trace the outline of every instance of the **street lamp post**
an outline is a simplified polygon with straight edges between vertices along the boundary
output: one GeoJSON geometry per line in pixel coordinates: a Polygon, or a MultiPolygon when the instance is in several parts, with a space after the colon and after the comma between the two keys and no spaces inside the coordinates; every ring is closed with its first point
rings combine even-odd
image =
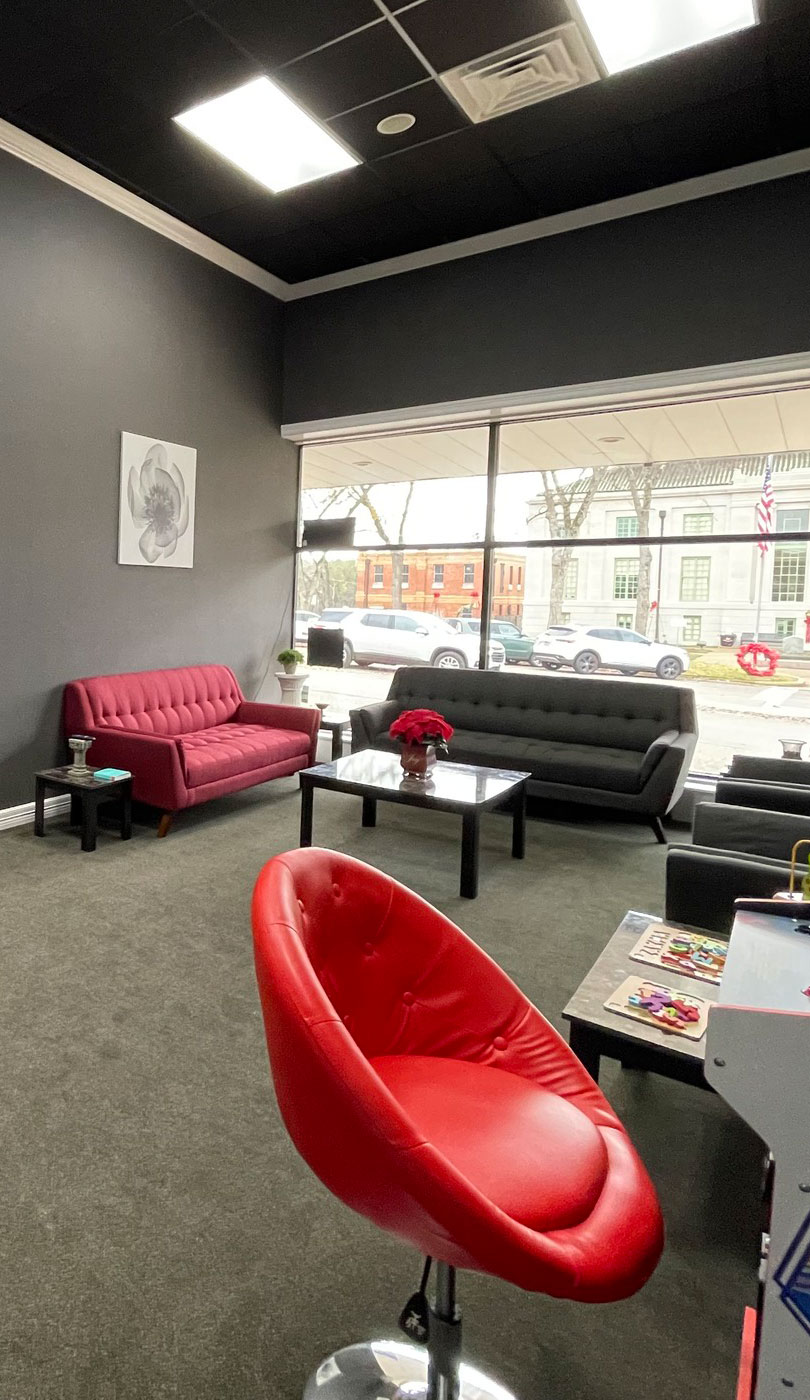
{"type": "Polygon", "coordinates": [[[662,509],[658,512],[660,524],[660,537],[657,578],[656,610],[655,621],[655,640],[657,643],[660,639],[660,618],[662,575],[663,542],[666,514],[666,509],[662,509]]]}

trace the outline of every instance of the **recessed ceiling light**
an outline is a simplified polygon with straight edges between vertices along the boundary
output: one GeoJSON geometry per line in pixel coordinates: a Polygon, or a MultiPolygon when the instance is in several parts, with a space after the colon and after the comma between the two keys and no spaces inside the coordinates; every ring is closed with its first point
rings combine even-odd
{"type": "Polygon", "coordinates": [[[396,113],[381,119],[377,124],[376,130],[380,134],[386,136],[396,135],[408,130],[414,126],[416,119],[412,113],[396,113]]]}
{"type": "Polygon", "coordinates": [[[269,79],[262,77],[251,81],[230,92],[192,108],[174,118],[178,124],[272,191],[279,192],[357,165],[359,161],[269,79]]]}
{"type": "Polygon", "coordinates": [[[671,0],[578,0],[579,8],[609,74],[617,73],[713,39],[754,25],[757,21],[755,0],[681,0],[678,4],[671,0]]]}

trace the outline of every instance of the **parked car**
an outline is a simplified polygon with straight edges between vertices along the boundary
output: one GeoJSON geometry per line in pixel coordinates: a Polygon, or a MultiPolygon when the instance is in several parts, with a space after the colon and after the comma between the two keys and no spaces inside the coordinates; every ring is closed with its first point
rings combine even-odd
{"type": "MultiPolygon", "coordinates": [[[[445,620],[434,615],[416,611],[381,609],[372,610],[358,609],[349,613],[341,622],[344,633],[344,665],[356,664],[364,666],[377,662],[392,664],[426,664],[447,669],[477,668],[479,653],[479,639],[473,634],[454,631],[445,620]]],[[[498,640],[490,639],[488,669],[499,669],[505,661],[504,648],[498,640]]]]}
{"type": "MultiPolygon", "coordinates": [[[[504,648],[507,662],[521,662],[530,663],[532,654],[533,642],[531,638],[522,633],[513,622],[493,618],[490,623],[490,637],[499,640],[504,648]]],[[[474,634],[480,637],[481,623],[480,618],[457,617],[447,619],[448,624],[457,632],[474,634]]]]}
{"type": "Polygon", "coordinates": [[[347,607],[331,607],[323,610],[320,615],[319,622],[323,624],[332,625],[340,625],[343,621],[354,609],[347,607]]]}
{"type": "Polygon", "coordinates": [[[307,643],[308,633],[310,625],[317,623],[319,619],[319,615],[313,611],[301,610],[296,610],[294,617],[294,642],[298,645],[307,643]]]}
{"type": "Polygon", "coordinates": [[[615,669],[630,677],[641,671],[653,672],[663,679],[677,679],[689,665],[689,656],[683,649],[663,643],[651,642],[641,634],[626,629],[602,627],[587,628],[568,626],[551,626],[534,643],[531,660],[533,665],[549,669],[571,666],[577,674],[588,675],[603,669],[615,669]]]}

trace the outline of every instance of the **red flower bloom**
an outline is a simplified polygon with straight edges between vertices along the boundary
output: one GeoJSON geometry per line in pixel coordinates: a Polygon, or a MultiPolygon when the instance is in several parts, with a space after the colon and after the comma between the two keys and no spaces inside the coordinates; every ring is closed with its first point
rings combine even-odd
{"type": "Polygon", "coordinates": [[[426,709],[416,709],[402,712],[389,728],[389,737],[411,744],[434,744],[442,747],[452,736],[454,732],[453,727],[437,712],[426,709]]]}

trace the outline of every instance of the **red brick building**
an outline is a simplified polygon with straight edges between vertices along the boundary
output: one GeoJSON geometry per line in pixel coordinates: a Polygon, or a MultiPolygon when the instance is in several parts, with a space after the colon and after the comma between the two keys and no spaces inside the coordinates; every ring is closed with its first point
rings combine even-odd
{"type": "MultiPolygon", "coordinates": [[[[481,604],[483,557],[479,551],[404,551],[398,555],[380,552],[358,554],[355,606],[389,608],[397,606],[407,609],[435,613],[448,617],[461,615],[480,616],[481,604]],[[400,570],[400,598],[395,602],[395,566],[400,570]]],[[[493,564],[491,616],[516,619],[522,617],[525,568],[525,558],[517,553],[495,552],[493,564]]]]}

